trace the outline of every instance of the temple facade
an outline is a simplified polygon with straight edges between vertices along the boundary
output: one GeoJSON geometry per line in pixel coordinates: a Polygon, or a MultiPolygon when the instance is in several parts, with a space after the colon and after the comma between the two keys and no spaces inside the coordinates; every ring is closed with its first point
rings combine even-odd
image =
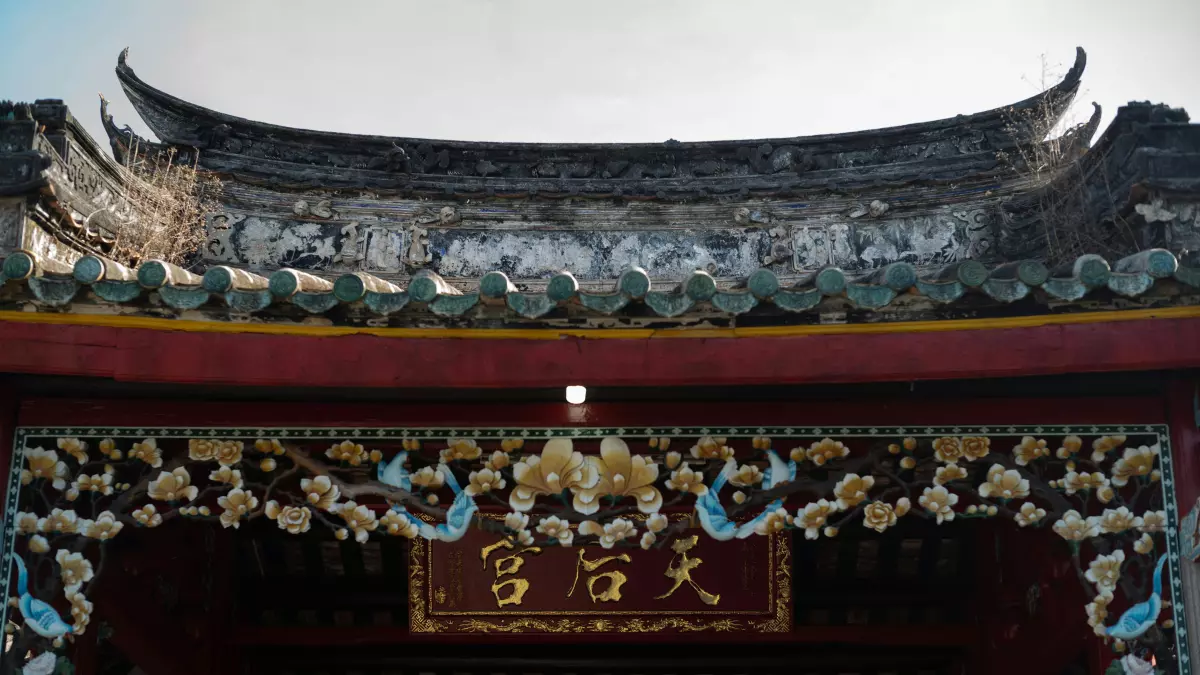
{"type": "Polygon", "coordinates": [[[63,100],[0,104],[0,448],[7,477],[2,575],[8,587],[2,672],[103,674],[596,673],[1189,673],[1200,654],[1200,528],[1200,126],[1166,104],[1128,103],[1102,131],[1099,106],[1086,124],[1060,126],[1083,80],[1083,49],[1061,82],[1031,98],[985,112],[887,129],[779,139],[641,144],[478,143],[309,131],[238,118],[179,99],[139,78],[123,52],[115,76],[155,139],[143,139],[100,107],[108,148],[85,132],[63,100]]]}

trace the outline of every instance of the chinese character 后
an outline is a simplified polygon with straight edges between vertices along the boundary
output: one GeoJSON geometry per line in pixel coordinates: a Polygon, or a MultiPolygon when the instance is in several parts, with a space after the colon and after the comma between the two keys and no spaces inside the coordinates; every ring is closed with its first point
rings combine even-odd
{"type": "MultiPolygon", "coordinates": [[[[538,555],[543,551],[540,547],[527,547],[512,555],[494,560],[496,579],[491,588],[499,607],[522,604],[523,597],[530,587],[530,582],[523,578],[515,578],[500,582],[500,577],[507,575],[515,575],[521,568],[526,560],[520,556],[524,554],[538,555]],[[501,598],[501,589],[511,588],[511,593],[505,597],[501,598]]],[[[485,570],[487,569],[487,560],[491,553],[500,547],[510,551],[513,547],[513,543],[507,539],[502,539],[494,544],[482,548],[480,556],[485,570]]]]}
{"type": "MultiPolygon", "coordinates": [[[[590,576],[587,580],[587,588],[593,603],[600,602],[618,602],[621,598],[620,588],[628,579],[621,571],[611,571],[590,576]],[[605,578],[609,579],[609,585],[605,590],[597,594],[594,590],[595,585],[599,580],[605,578]]],[[[584,560],[585,551],[581,548],[578,552],[578,560],[575,579],[566,597],[571,597],[578,582],[581,568],[585,572],[589,573],[593,572],[605,564],[614,561],[630,563],[631,559],[627,553],[616,556],[609,556],[590,561],[584,560]]]]}
{"type": "Polygon", "coordinates": [[[687,539],[681,538],[672,543],[672,550],[676,553],[664,575],[674,580],[674,584],[669,591],[654,599],[663,599],[669,597],[686,582],[695,590],[701,600],[708,605],[718,605],[720,598],[720,594],[714,595],[703,590],[690,576],[690,572],[702,563],[701,558],[690,558],[686,553],[698,544],[698,536],[694,535],[687,539]]]}

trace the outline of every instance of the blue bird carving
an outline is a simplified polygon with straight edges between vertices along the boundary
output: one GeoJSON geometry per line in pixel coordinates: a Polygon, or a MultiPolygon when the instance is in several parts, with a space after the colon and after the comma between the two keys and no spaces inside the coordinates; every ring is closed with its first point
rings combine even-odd
{"type": "Polygon", "coordinates": [[[774,450],[768,449],[766,452],[769,462],[769,467],[763,472],[763,484],[765,489],[771,489],[782,483],[794,481],[797,473],[797,466],[796,461],[791,459],[785,464],[774,450]]]}
{"type": "MultiPolygon", "coordinates": [[[[783,483],[794,481],[797,473],[797,465],[795,461],[790,459],[786,464],[773,449],[769,449],[765,451],[770,465],[763,473],[762,485],[764,490],[769,490],[783,483]]],[[[771,513],[784,506],[784,499],[776,499],[754,518],[738,527],[736,534],[737,538],[743,539],[755,534],[755,529],[771,513]]]]}
{"type": "MultiPolygon", "coordinates": [[[[478,507],[471,496],[462,490],[451,470],[445,463],[438,465],[437,469],[456,496],[447,512],[447,522],[434,526],[412,516],[402,505],[392,504],[392,510],[404,516],[411,522],[416,523],[419,536],[428,540],[451,542],[461,539],[465,534],[478,507]]],[[[380,471],[381,481],[384,472],[380,471]]]]}
{"type": "Polygon", "coordinates": [[[411,475],[405,467],[408,453],[403,451],[395,456],[389,463],[377,465],[377,477],[379,481],[387,485],[408,491],[412,490],[411,475]]]}
{"type": "Polygon", "coordinates": [[[737,525],[728,519],[726,512],[719,498],[719,493],[730,476],[736,472],[736,460],[729,459],[706,493],[696,499],[696,512],[702,528],[712,538],[721,541],[733,539],[737,532],[737,525]]]}
{"type": "Polygon", "coordinates": [[[1155,624],[1162,607],[1162,573],[1167,557],[1165,553],[1159,559],[1154,575],[1152,594],[1148,600],[1137,604],[1131,607],[1124,612],[1116,624],[1105,629],[1106,634],[1112,637],[1127,641],[1135,639],[1141,636],[1155,624]]]}
{"type": "Polygon", "coordinates": [[[19,609],[26,623],[34,632],[43,637],[54,639],[73,632],[73,627],[62,620],[58,613],[47,603],[34,598],[28,590],[28,575],[26,567],[22,559],[14,555],[18,568],[18,579],[19,609]]]}

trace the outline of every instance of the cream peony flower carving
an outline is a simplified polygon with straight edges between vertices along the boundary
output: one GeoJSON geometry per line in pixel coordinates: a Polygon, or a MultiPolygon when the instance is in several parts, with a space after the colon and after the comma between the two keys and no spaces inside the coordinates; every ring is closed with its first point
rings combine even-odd
{"type": "Polygon", "coordinates": [[[498,472],[509,465],[511,461],[509,454],[499,450],[493,452],[485,464],[485,468],[498,472]]]}
{"type": "Polygon", "coordinates": [[[1158,510],[1156,511],[1146,511],[1141,518],[1141,524],[1138,526],[1141,531],[1149,533],[1166,531],[1166,510],[1158,510]]]}
{"type": "Polygon", "coordinates": [[[1060,459],[1071,459],[1081,451],[1083,440],[1078,436],[1074,435],[1070,435],[1065,437],[1060,448],[1056,452],[1056,456],[1060,459]]]}
{"type": "Polygon", "coordinates": [[[163,520],[162,516],[157,513],[156,507],[152,504],[147,504],[142,507],[131,512],[132,517],[142,526],[147,527],[156,527],[162,524],[163,520]]]}
{"type": "Polygon", "coordinates": [[[56,442],[58,448],[74,458],[81,465],[88,463],[87,443],[77,438],[58,438],[56,442]]]}
{"type": "Polygon", "coordinates": [[[124,525],[116,519],[116,515],[109,511],[103,511],[93,520],[80,520],[79,525],[79,530],[85,537],[101,540],[107,540],[116,536],[122,529],[124,525]]]}
{"type": "Polygon", "coordinates": [[[835,485],[834,494],[837,499],[837,506],[839,510],[848,510],[856,506],[867,498],[867,494],[874,484],[875,480],[873,476],[860,476],[854,473],[848,473],[835,485]]]}
{"type": "Polygon", "coordinates": [[[510,492],[509,503],[514,510],[524,512],[533,508],[536,497],[540,495],[557,495],[568,489],[575,491],[574,508],[583,513],[595,513],[600,505],[594,501],[595,494],[591,495],[592,503],[582,500],[580,491],[595,488],[601,479],[595,464],[585,460],[582,454],[573,450],[571,439],[553,438],[544,445],[541,455],[527,455],[513,465],[513,475],[516,484],[510,492]]]}
{"type": "Polygon", "coordinates": [[[66,486],[66,478],[69,474],[67,465],[59,460],[58,453],[53,450],[47,450],[39,447],[24,450],[23,454],[28,468],[22,472],[21,479],[22,484],[28,484],[34,479],[50,480],[54,489],[63,490],[66,486]]]}
{"type": "Polygon", "coordinates": [[[514,511],[507,514],[504,521],[506,527],[517,532],[528,528],[529,520],[529,516],[523,513],[514,511]]]}
{"type": "Polygon", "coordinates": [[[30,539],[28,546],[30,552],[40,554],[47,553],[50,549],[49,543],[47,539],[41,535],[33,535],[30,539]]]}
{"type": "Polygon", "coordinates": [[[654,544],[657,538],[655,533],[648,531],[642,535],[640,542],[640,547],[644,550],[649,550],[654,544]]]}
{"type": "Polygon", "coordinates": [[[733,449],[726,445],[726,437],[720,437],[704,436],[699,439],[696,444],[690,450],[691,456],[695,459],[703,460],[718,459],[723,461],[733,457],[734,453],[733,449]]]}
{"type": "Polygon", "coordinates": [[[365,543],[369,537],[369,533],[375,530],[378,526],[378,521],[373,511],[367,505],[359,505],[353,501],[348,501],[338,507],[337,511],[346,523],[348,528],[354,532],[355,540],[359,543],[365,543]]]}
{"type": "Polygon", "coordinates": [[[69,534],[77,532],[79,519],[75,511],[71,510],[64,510],[57,508],[53,508],[49,516],[38,520],[38,531],[46,533],[58,533],[69,534]]]}
{"type": "Polygon", "coordinates": [[[414,486],[435,490],[440,488],[444,485],[445,479],[443,474],[431,466],[426,466],[411,474],[411,481],[414,486]]]}
{"type": "Polygon", "coordinates": [[[1021,473],[1014,469],[1006,470],[1001,464],[994,464],[987,472],[986,481],[979,486],[978,492],[981,497],[1007,500],[1027,497],[1029,493],[1029,481],[1022,477],[1021,473]]]}
{"type": "Polygon", "coordinates": [[[965,468],[961,467],[953,462],[937,467],[933,481],[936,486],[942,486],[950,482],[967,478],[968,474],[965,468]]]}
{"type": "Polygon", "coordinates": [[[743,487],[749,487],[761,482],[764,477],[763,473],[757,465],[749,464],[743,464],[737,468],[736,473],[729,477],[729,483],[736,486],[743,487]]]}
{"type": "Polygon", "coordinates": [[[340,490],[327,475],[321,475],[311,479],[304,478],[300,482],[301,490],[305,492],[307,501],[319,510],[331,511],[340,497],[340,490]]]}
{"type": "Polygon", "coordinates": [[[1093,627],[1103,628],[1108,614],[1107,609],[1113,598],[1112,594],[1101,593],[1092,600],[1085,608],[1088,618],[1088,624],[1093,627]]]}
{"type": "Polygon", "coordinates": [[[55,559],[59,566],[64,589],[69,594],[78,591],[83,584],[88,582],[93,578],[94,572],[91,562],[80,553],[73,553],[60,548],[56,553],[55,559]]]}
{"type": "Polygon", "coordinates": [[[1109,479],[1103,472],[1094,472],[1090,473],[1086,472],[1078,473],[1074,471],[1068,471],[1061,482],[1066,494],[1071,495],[1081,491],[1090,490],[1096,490],[1109,485],[1109,479]]]}
{"type": "Polygon", "coordinates": [[[838,510],[837,504],[821,498],[816,502],[809,503],[797,511],[794,521],[796,526],[805,530],[805,538],[813,540],[818,539],[822,528],[826,525],[828,517],[838,510]]]}
{"type": "Polygon", "coordinates": [[[864,510],[864,525],[881,533],[890,527],[895,525],[897,521],[897,515],[891,505],[885,502],[880,502],[876,501],[867,505],[864,510]]]}
{"type": "Polygon", "coordinates": [[[190,439],[188,443],[188,456],[190,460],[197,461],[215,461],[217,454],[217,448],[219,441],[215,439],[190,439]]]}
{"type": "Polygon", "coordinates": [[[955,513],[952,507],[959,501],[958,495],[950,492],[943,486],[925,488],[922,495],[918,499],[918,503],[928,511],[934,514],[938,524],[948,521],[952,521],[955,517],[955,513]]]}
{"type": "Polygon", "coordinates": [[[311,524],[311,511],[305,506],[289,506],[281,507],[276,501],[272,500],[266,503],[265,513],[268,518],[276,521],[280,529],[286,530],[292,534],[299,534],[309,531],[311,524]]]}
{"type": "Polygon", "coordinates": [[[668,519],[666,516],[660,513],[654,513],[648,517],[645,523],[647,530],[651,532],[656,533],[663,531],[669,524],[668,519]]]}
{"type": "Polygon", "coordinates": [[[600,535],[600,543],[602,548],[609,549],[613,547],[615,543],[625,539],[636,535],[636,529],[631,521],[623,518],[618,518],[603,525],[600,535]]]}
{"type": "Polygon", "coordinates": [[[963,457],[963,449],[959,438],[955,437],[942,437],[933,441],[934,455],[937,461],[945,463],[955,463],[963,457]]]}
{"type": "Polygon", "coordinates": [[[106,473],[92,475],[80,474],[73,483],[73,487],[80,492],[96,492],[103,495],[111,495],[113,492],[113,475],[106,473]]]}
{"type": "Polygon", "coordinates": [[[792,518],[784,508],[780,507],[765,514],[765,518],[763,518],[756,523],[754,529],[755,533],[761,535],[769,535],[783,530],[786,526],[792,522],[792,518]]]}
{"type": "Polygon", "coordinates": [[[1013,452],[1017,465],[1024,466],[1037,459],[1048,456],[1050,453],[1047,443],[1044,439],[1037,439],[1031,436],[1024,436],[1019,444],[1013,448],[1013,452]]]}
{"type": "Polygon", "coordinates": [[[475,496],[486,493],[503,489],[506,483],[499,471],[493,471],[492,469],[484,468],[477,471],[471,471],[468,477],[468,484],[465,489],[466,493],[471,496],[475,496]]]}
{"type": "Polygon", "coordinates": [[[1122,506],[1116,509],[1105,509],[1100,516],[1099,525],[1101,532],[1108,534],[1114,534],[1141,527],[1143,523],[1142,519],[1135,516],[1126,506],[1122,506]]]}
{"type": "MultiPolygon", "coordinates": [[[[704,478],[701,472],[693,470],[685,461],[679,468],[671,473],[665,485],[668,489],[680,492],[688,492],[698,496],[707,494],[708,488],[703,482],[704,478]]],[[[731,477],[730,482],[734,482],[731,477]]]]}
{"type": "Polygon", "coordinates": [[[218,498],[218,504],[223,510],[219,519],[224,528],[234,527],[239,528],[241,519],[246,516],[258,506],[258,500],[251,492],[239,488],[235,488],[225,495],[218,498]]]}
{"type": "Polygon", "coordinates": [[[990,452],[990,439],[986,437],[963,437],[961,440],[962,454],[963,458],[969,462],[977,460],[987,456],[990,452]]]}
{"type": "Polygon", "coordinates": [[[286,449],[282,445],[280,441],[276,439],[257,439],[254,445],[256,451],[261,453],[268,454],[282,455],[286,453],[286,449]]]}
{"type": "Polygon", "coordinates": [[[805,453],[808,459],[818,466],[822,466],[830,461],[843,458],[849,455],[849,450],[842,442],[834,440],[830,438],[825,438],[820,441],[812,444],[805,453]]]}
{"type": "Polygon", "coordinates": [[[1115,462],[1112,468],[1112,484],[1120,487],[1125,486],[1130,478],[1137,476],[1147,476],[1152,472],[1156,457],[1159,452],[1159,448],[1156,444],[1151,446],[1143,446],[1136,448],[1126,448],[1122,457],[1115,462]]]}
{"type": "Polygon", "coordinates": [[[1046,511],[1038,507],[1032,502],[1026,502],[1021,505],[1019,512],[1014,515],[1014,519],[1020,527],[1026,527],[1037,523],[1046,516],[1046,511]]]}
{"type": "Polygon", "coordinates": [[[160,472],[158,478],[150,482],[147,493],[150,498],[155,500],[172,502],[179,501],[191,501],[195,499],[198,493],[198,488],[190,484],[190,476],[185,467],[179,467],[170,472],[160,472]]]}
{"type": "Polygon", "coordinates": [[[155,438],[147,438],[142,441],[133,444],[128,454],[128,458],[138,460],[147,464],[154,468],[158,468],[162,466],[162,451],[157,447],[155,438]]]}
{"type": "Polygon", "coordinates": [[[367,454],[362,444],[357,444],[349,440],[345,440],[340,443],[332,445],[325,453],[328,458],[334,461],[347,463],[352,466],[360,466],[367,458],[367,454]]]}
{"type": "Polygon", "coordinates": [[[78,635],[83,634],[90,621],[90,616],[93,609],[93,604],[87,600],[83,593],[77,592],[66,592],[65,594],[71,605],[71,613],[73,620],[73,634],[78,635]]]}
{"type": "Polygon", "coordinates": [[[235,488],[239,488],[243,486],[242,476],[240,470],[232,469],[228,466],[221,466],[220,468],[210,473],[209,478],[211,481],[228,484],[235,488]]]}
{"type": "Polygon", "coordinates": [[[1099,536],[1099,519],[1095,517],[1085,518],[1075,510],[1068,510],[1052,527],[1053,531],[1068,541],[1079,541],[1093,537],[1099,536]]]}
{"type": "Polygon", "coordinates": [[[1133,543],[1134,549],[1137,553],[1145,555],[1151,553],[1154,549],[1154,539],[1149,533],[1143,533],[1139,539],[1133,543]]]}
{"type": "MultiPolygon", "coordinates": [[[[587,465],[597,478],[590,487],[581,481],[571,488],[575,495],[572,506],[581,513],[590,514],[597,512],[602,497],[609,496],[619,499],[627,497],[634,498],[639,512],[646,514],[657,513],[662,504],[662,495],[654,484],[658,478],[658,465],[646,457],[639,455],[632,455],[626,443],[617,437],[607,437],[601,441],[599,457],[592,456],[587,458],[587,465]]],[[[707,490],[702,484],[688,483],[693,492],[700,489],[707,490]]],[[[684,463],[675,473],[680,475],[688,468],[684,463]]]]}
{"type": "Polygon", "coordinates": [[[1092,462],[1102,462],[1106,460],[1109,453],[1123,445],[1126,440],[1126,436],[1122,435],[1114,435],[1110,436],[1103,436],[1094,440],[1092,444],[1093,451],[1092,458],[1092,462]]]}
{"type": "Polygon", "coordinates": [[[511,438],[509,439],[505,439],[501,441],[501,451],[504,453],[510,453],[515,450],[522,449],[524,445],[524,439],[520,438],[511,438]]]}
{"type": "Polygon", "coordinates": [[[1125,554],[1123,550],[1118,549],[1110,555],[1099,555],[1091,562],[1085,576],[1087,580],[1092,582],[1102,594],[1111,594],[1116,587],[1121,575],[1121,566],[1125,560],[1125,554]]]}
{"type": "Polygon", "coordinates": [[[383,526],[388,534],[394,536],[402,536],[409,539],[416,537],[419,532],[419,527],[416,521],[399,512],[389,510],[384,516],[379,519],[379,524],[383,526]]]}
{"type": "Polygon", "coordinates": [[[229,467],[238,463],[242,460],[244,445],[243,441],[221,441],[217,443],[215,454],[215,459],[223,466],[229,467]]]}
{"type": "Polygon", "coordinates": [[[27,512],[18,512],[15,519],[17,530],[21,535],[30,535],[39,532],[38,523],[38,518],[35,513],[27,512]]]}
{"type": "Polygon", "coordinates": [[[457,460],[470,461],[477,459],[481,456],[482,450],[477,444],[475,440],[467,439],[446,439],[447,447],[439,452],[441,462],[448,462],[457,460]]]}
{"type": "Polygon", "coordinates": [[[573,542],[573,533],[567,521],[563,520],[556,516],[551,516],[541,519],[535,530],[552,539],[556,540],[561,546],[570,546],[573,542]]]}

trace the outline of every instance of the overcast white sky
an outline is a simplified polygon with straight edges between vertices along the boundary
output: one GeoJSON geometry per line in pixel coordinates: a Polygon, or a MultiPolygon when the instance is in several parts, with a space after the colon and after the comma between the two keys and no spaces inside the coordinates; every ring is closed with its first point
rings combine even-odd
{"type": "Polygon", "coordinates": [[[0,99],[64,98],[93,134],[102,139],[96,92],[108,94],[118,122],[149,134],[119,89],[113,70],[120,49],[131,47],[130,63],[145,81],[181,98],[231,114],[291,126],[349,132],[471,140],[540,141],[664,141],[789,136],[846,131],[922,121],[988,109],[1032,95],[1041,78],[1041,54],[1061,73],[1069,67],[1077,44],[1089,50],[1078,115],[1086,119],[1092,99],[1105,106],[1105,125],[1118,106],[1130,100],[1152,100],[1200,111],[1200,0],[1038,0],[802,1],[738,0],[734,2],[622,0],[583,3],[563,0],[414,2],[211,0],[187,3],[140,0],[97,2],[0,0],[0,99]]]}

